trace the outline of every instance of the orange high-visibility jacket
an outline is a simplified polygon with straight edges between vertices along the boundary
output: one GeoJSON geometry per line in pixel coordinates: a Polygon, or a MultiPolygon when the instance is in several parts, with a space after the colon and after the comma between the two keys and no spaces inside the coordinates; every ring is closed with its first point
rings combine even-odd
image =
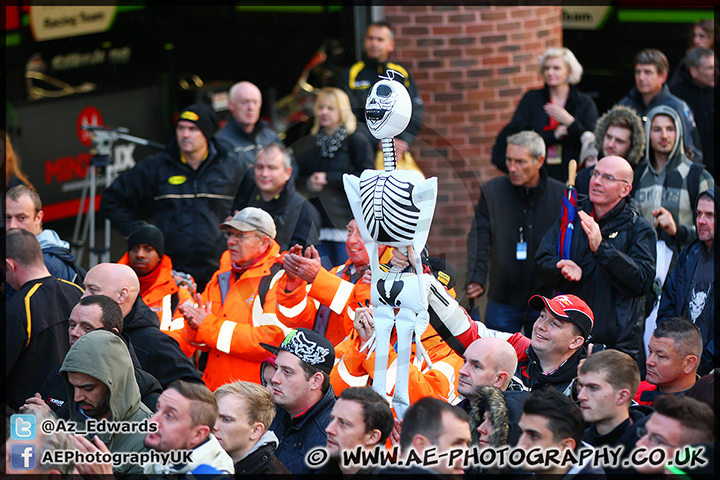
{"type": "Polygon", "coordinates": [[[236,279],[237,274],[227,267],[231,262],[221,262],[221,269],[214,273],[201,297],[204,304],[211,302],[211,314],[206,316],[196,331],[186,325],[184,330],[188,340],[202,350],[210,352],[203,377],[205,384],[213,391],[223,384],[240,380],[260,383],[260,363],[271,354],[260,343],[279,346],[288,332],[295,327],[312,328],[312,324],[294,323],[284,324],[276,317],[276,295],[278,290],[285,290],[286,278],[278,258],[279,246],[273,241],[271,248],[254,264],[236,279]]]}

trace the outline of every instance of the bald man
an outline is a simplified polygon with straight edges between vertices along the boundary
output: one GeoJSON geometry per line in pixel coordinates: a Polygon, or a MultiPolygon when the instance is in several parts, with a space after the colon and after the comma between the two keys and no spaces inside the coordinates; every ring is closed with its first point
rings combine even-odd
{"type": "Polygon", "coordinates": [[[467,398],[472,397],[476,388],[480,386],[494,386],[504,391],[508,389],[518,364],[517,354],[511,344],[502,338],[488,337],[478,339],[468,346],[463,355],[464,363],[459,372],[458,392],[467,398]]]}
{"type": "Polygon", "coordinates": [[[654,279],[656,258],[656,235],[652,226],[641,216],[637,202],[629,196],[632,189],[633,171],[629,163],[620,156],[606,156],[597,163],[591,178],[588,197],[578,200],[578,216],[574,223],[570,259],[561,259],[558,255],[558,245],[562,218],[545,234],[535,257],[535,272],[543,283],[562,292],[574,294],[586,301],[594,313],[595,319],[591,342],[618,349],[636,358],[640,350],[642,338],[641,323],[644,318],[644,295],[649,292],[654,279]]]}
{"type": "Polygon", "coordinates": [[[110,263],[101,263],[90,269],[84,280],[85,295],[105,295],[116,301],[121,309],[123,317],[123,332],[127,334],[142,368],[154,376],[164,388],[177,379],[193,382],[201,382],[201,374],[181,349],[176,340],[159,330],[159,318],[142,300],[139,294],[139,280],[133,269],[126,265],[110,263]]]}
{"type": "Polygon", "coordinates": [[[234,152],[246,163],[248,167],[252,167],[255,159],[261,148],[270,143],[282,143],[276,132],[271,129],[265,121],[260,119],[260,114],[262,103],[262,95],[260,89],[255,85],[246,81],[242,81],[233,85],[230,90],[228,108],[230,112],[226,125],[217,133],[216,138],[227,143],[234,152]]]}

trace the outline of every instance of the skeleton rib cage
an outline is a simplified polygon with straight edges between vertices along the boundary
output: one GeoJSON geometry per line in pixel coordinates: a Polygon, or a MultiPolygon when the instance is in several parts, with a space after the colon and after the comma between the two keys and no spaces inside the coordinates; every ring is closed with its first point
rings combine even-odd
{"type": "Polygon", "coordinates": [[[370,234],[379,243],[399,242],[406,242],[411,246],[420,216],[420,211],[413,202],[412,198],[413,184],[399,180],[385,171],[379,174],[360,181],[360,194],[362,205],[363,218],[370,234]]]}

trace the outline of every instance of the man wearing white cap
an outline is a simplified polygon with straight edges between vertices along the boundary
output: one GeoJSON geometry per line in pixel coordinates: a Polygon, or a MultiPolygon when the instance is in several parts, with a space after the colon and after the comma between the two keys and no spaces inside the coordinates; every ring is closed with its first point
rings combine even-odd
{"type": "Polygon", "coordinates": [[[277,289],[285,288],[286,280],[279,255],[281,249],[275,240],[276,228],[271,216],[262,209],[247,207],[219,226],[226,239],[231,261],[230,266],[223,266],[215,272],[201,296],[197,296],[197,306],[187,302],[180,307],[186,321],[185,331],[188,341],[204,351],[209,351],[208,360],[203,377],[205,384],[213,391],[223,384],[240,380],[260,383],[260,363],[269,355],[259,343],[279,344],[294,325],[285,325],[278,320],[275,314],[277,289]]]}

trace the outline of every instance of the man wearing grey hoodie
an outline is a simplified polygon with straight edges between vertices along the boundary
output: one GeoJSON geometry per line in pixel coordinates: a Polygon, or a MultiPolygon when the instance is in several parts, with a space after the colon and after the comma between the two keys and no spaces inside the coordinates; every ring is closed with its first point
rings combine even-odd
{"type": "Polygon", "coordinates": [[[695,238],[695,230],[693,218],[693,210],[698,194],[714,186],[714,179],[701,164],[691,162],[685,155],[683,147],[683,123],[678,113],[671,106],[659,105],[647,111],[647,150],[644,161],[636,168],[633,188],[634,196],[640,205],[642,216],[656,228],[658,239],[663,240],[675,254],[695,238]]]}
{"type": "MultiPolygon", "coordinates": [[[[86,430],[90,440],[94,435],[88,428],[88,420],[115,422],[147,422],[153,413],[141,401],[141,394],[135,378],[134,367],[126,345],[116,333],[105,330],[95,330],[84,335],[75,342],[66,356],[60,371],[67,385],[70,408],[70,421],[85,427],[77,430],[86,430]]],[[[140,452],[148,450],[143,443],[145,434],[141,431],[130,433],[118,432],[97,434],[100,440],[106,445],[110,452],[140,452]]],[[[142,474],[142,466],[135,464],[126,464],[113,468],[113,473],[118,476],[142,474]]]]}

